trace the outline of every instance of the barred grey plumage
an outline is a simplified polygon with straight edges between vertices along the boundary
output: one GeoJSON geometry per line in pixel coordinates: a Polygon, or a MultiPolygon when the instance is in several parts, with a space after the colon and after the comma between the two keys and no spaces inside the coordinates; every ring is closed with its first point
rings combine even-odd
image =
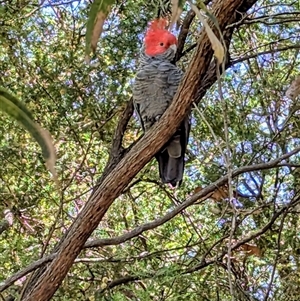
{"type": "MultiPolygon", "coordinates": [[[[134,106],[140,120],[143,130],[146,131],[157,121],[169,106],[177,90],[183,74],[182,70],[170,62],[175,57],[175,51],[173,47],[170,47],[162,54],[154,56],[149,56],[144,53],[144,48],[141,53],[140,61],[133,88],[133,96],[134,106]]],[[[184,169],[184,157],[187,144],[190,126],[188,116],[172,138],[168,142],[156,155],[159,165],[159,171],[161,179],[163,183],[169,183],[173,186],[180,185],[182,181],[184,169]]]]}

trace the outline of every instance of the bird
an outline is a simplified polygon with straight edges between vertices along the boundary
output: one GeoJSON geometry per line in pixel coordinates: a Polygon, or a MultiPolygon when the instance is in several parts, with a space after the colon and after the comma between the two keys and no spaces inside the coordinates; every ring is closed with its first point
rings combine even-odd
{"type": "MultiPolygon", "coordinates": [[[[140,122],[143,131],[147,132],[155,122],[159,120],[171,103],[180,83],[183,73],[181,69],[172,63],[176,53],[177,47],[177,39],[167,28],[168,22],[166,18],[157,18],[151,22],[145,34],[144,41],[139,59],[139,64],[134,81],[132,92],[134,108],[140,122]]],[[[185,159],[184,159],[189,137],[190,127],[190,123],[189,116],[187,116],[169,141],[157,152],[155,156],[159,166],[159,173],[162,183],[168,183],[173,187],[179,187],[182,183],[184,171],[185,159]]]]}

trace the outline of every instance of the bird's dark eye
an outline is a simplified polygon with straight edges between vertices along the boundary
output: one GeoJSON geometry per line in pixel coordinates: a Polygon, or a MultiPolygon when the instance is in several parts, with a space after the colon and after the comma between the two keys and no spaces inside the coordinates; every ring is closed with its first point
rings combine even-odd
{"type": "Polygon", "coordinates": [[[161,41],[160,46],[164,46],[164,43],[162,42],[161,41]]]}

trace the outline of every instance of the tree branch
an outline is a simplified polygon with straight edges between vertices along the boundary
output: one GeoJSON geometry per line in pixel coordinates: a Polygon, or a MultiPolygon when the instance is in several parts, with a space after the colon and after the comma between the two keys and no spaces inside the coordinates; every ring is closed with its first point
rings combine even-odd
{"type": "Polygon", "coordinates": [[[181,30],[178,37],[178,45],[176,55],[174,59],[175,63],[176,62],[183,56],[183,51],[188,33],[189,33],[189,29],[192,22],[195,16],[195,12],[192,10],[190,10],[187,14],[184,20],[182,25],[181,30]]]}
{"type": "MultiPolygon", "coordinates": [[[[32,287],[32,291],[27,292],[25,299],[27,301],[45,301],[50,299],[58,288],[68,272],[77,256],[83,247],[86,241],[97,226],[114,200],[121,194],[123,190],[140,170],[145,166],[155,154],[175,132],[179,125],[189,112],[192,103],[197,97],[199,88],[205,76],[213,55],[212,47],[210,42],[206,33],[202,30],[200,34],[199,44],[191,61],[190,65],[170,106],[162,117],[141,140],[134,145],[129,152],[112,170],[102,182],[91,197],[68,231],[63,241],[60,243],[57,255],[47,268],[32,287]]],[[[221,31],[225,30],[226,26],[238,20],[241,15],[235,12],[243,7],[249,8],[258,0],[216,0],[213,5],[212,12],[217,18],[221,31]]],[[[218,30],[215,30],[216,35],[219,36],[218,30]]],[[[214,28],[212,22],[210,27],[214,28]]]]}
{"type": "Polygon", "coordinates": [[[267,54],[280,52],[289,50],[294,49],[300,49],[300,44],[294,44],[296,45],[291,45],[284,47],[279,47],[275,49],[272,49],[256,53],[240,57],[230,61],[230,67],[236,64],[244,61],[250,59],[258,57],[258,56],[267,54]]]}
{"type": "MultiPolygon", "coordinates": [[[[243,245],[249,242],[255,238],[267,232],[279,217],[282,215],[285,217],[289,209],[296,206],[299,202],[299,198],[290,203],[288,206],[283,207],[275,213],[270,221],[262,228],[231,246],[232,251],[237,249],[243,245]]],[[[227,255],[227,251],[222,252],[222,253],[217,259],[213,259],[205,260],[211,250],[220,242],[223,241],[225,237],[221,238],[218,242],[213,244],[209,251],[205,253],[200,261],[200,263],[194,266],[183,271],[177,270],[181,274],[190,274],[200,270],[208,266],[217,262],[221,262],[224,256],[227,255]]],[[[150,273],[145,275],[130,275],[125,277],[114,280],[108,283],[106,287],[99,292],[102,293],[108,289],[111,289],[119,285],[125,284],[133,281],[142,280],[150,278],[157,276],[150,273]]],[[[165,275],[160,273],[158,277],[164,276],[165,275]]]]}
{"type": "MultiPolygon", "coordinates": [[[[196,202],[201,198],[205,198],[218,187],[224,185],[228,180],[228,176],[224,176],[208,186],[193,195],[163,216],[151,222],[146,223],[120,236],[112,238],[94,240],[86,243],[83,248],[89,248],[102,247],[110,245],[118,245],[127,241],[139,235],[148,230],[154,229],[170,220],[188,207],[196,202]]],[[[233,171],[233,178],[238,176],[246,172],[276,168],[284,166],[281,162],[300,152],[300,146],[292,151],[283,155],[277,159],[264,163],[254,165],[244,166],[233,171]]],[[[17,280],[29,273],[51,261],[56,257],[57,253],[54,253],[33,263],[29,266],[7,279],[4,284],[0,286],[0,293],[7,288],[17,280]]],[[[243,240],[243,244],[254,238],[248,237],[243,240]]]]}
{"type": "MultiPolygon", "coordinates": [[[[273,224],[274,224],[278,217],[285,213],[286,211],[295,206],[299,203],[299,197],[298,199],[293,201],[289,204],[287,206],[283,206],[281,209],[274,213],[274,214],[271,219],[265,226],[254,233],[250,234],[250,235],[239,241],[232,246],[231,245],[231,250],[233,250],[237,249],[246,243],[250,242],[250,241],[259,236],[260,236],[269,230],[273,224]]],[[[203,257],[200,263],[195,266],[190,268],[185,271],[185,273],[191,273],[203,268],[203,266],[208,266],[206,265],[211,264],[215,261],[212,260],[208,262],[206,262],[204,257],[203,257]]],[[[227,250],[226,250],[218,257],[218,261],[222,260],[223,257],[227,254],[227,250]]]]}

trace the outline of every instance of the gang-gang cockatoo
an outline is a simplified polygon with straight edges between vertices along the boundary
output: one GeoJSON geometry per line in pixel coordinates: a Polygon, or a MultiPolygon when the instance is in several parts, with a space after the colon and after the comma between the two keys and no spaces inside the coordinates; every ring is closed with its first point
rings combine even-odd
{"type": "MultiPolygon", "coordinates": [[[[175,36],[166,29],[167,19],[156,19],[150,25],[146,33],[143,46],[140,57],[140,61],[133,88],[133,99],[135,110],[139,117],[144,132],[148,131],[153,124],[159,119],[169,106],[176,92],[183,74],[182,70],[173,64],[171,62],[175,56],[177,45],[177,40],[175,36]]],[[[173,136],[155,156],[159,165],[159,171],[160,177],[163,183],[169,183],[174,187],[181,184],[184,171],[184,158],[190,129],[189,118],[187,117],[173,136]]]]}

